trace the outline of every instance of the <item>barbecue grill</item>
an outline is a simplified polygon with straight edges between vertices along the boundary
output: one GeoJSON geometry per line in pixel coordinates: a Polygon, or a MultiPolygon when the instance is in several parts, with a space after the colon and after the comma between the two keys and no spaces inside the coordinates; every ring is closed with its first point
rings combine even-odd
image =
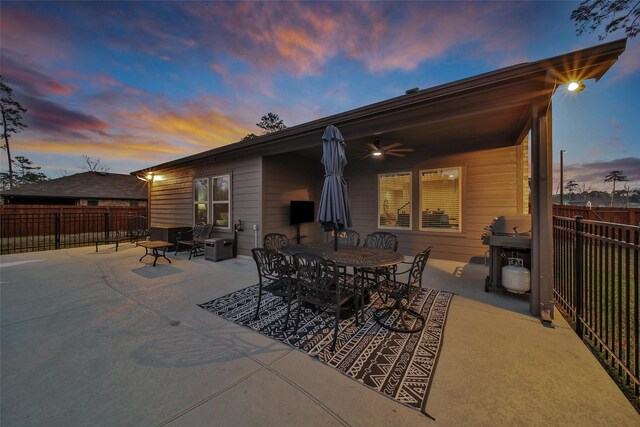
{"type": "Polygon", "coordinates": [[[526,268],[530,269],[531,233],[531,219],[530,215],[497,216],[490,225],[485,228],[485,232],[482,236],[482,243],[489,246],[489,260],[490,267],[489,274],[485,281],[485,291],[488,292],[495,288],[503,288],[502,283],[502,267],[507,264],[507,258],[521,258],[526,268]]]}

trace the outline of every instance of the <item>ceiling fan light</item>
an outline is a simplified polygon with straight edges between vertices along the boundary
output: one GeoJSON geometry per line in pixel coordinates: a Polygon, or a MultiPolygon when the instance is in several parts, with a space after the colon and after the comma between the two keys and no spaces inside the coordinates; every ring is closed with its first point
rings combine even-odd
{"type": "Polygon", "coordinates": [[[382,156],[383,153],[381,151],[377,150],[373,152],[372,151],[372,155],[376,157],[382,156]]]}

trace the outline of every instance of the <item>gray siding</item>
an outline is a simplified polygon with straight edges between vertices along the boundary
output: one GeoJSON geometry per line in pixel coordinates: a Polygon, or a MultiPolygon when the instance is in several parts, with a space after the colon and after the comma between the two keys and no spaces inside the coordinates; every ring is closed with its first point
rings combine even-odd
{"type": "Polygon", "coordinates": [[[481,243],[481,236],[487,226],[495,216],[528,212],[528,207],[523,202],[528,194],[526,170],[521,170],[527,156],[526,144],[516,146],[468,153],[447,155],[438,158],[418,159],[413,156],[409,156],[401,162],[387,162],[394,165],[394,169],[385,169],[384,158],[374,171],[355,167],[345,171],[346,177],[350,175],[352,207],[354,221],[353,228],[363,236],[377,230],[377,174],[387,172],[412,171],[412,230],[389,230],[399,236],[399,251],[406,255],[413,255],[428,246],[433,245],[432,257],[462,261],[481,260],[488,248],[481,243]],[[462,166],[462,232],[445,232],[419,231],[419,198],[418,171],[422,169],[447,167],[462,166]]]}
{"type": "MultiPolygon", "coordinates": [[[[293,244],[297,227],[289,225],[289,201],[294,200],[313,200],[315,204],[316,215],[322,188],[324,170],[319,159],[315,160],[292,154],[282,154],[280,155],[263,157],[264,203],[262,236],[268,233],[281,233],[287,235],[293,244]]],[[[323,235],[317,223],[301,224],[301,234],[309,237],[302,239],[302,243],[321,241],[323,235]]]]}
{"type": "MultiPolygon", "coordinates": [[[[238,254],[250,256],[255,242],[254,238],[253,225],[261,229],[262,191],[262,162],[259,154],[233,159],[201,160],[186,167],[159,170],[155,171],[156,175],[161,176],[159,180],[153,182],[151,193],[151,226],[160,226],[181,225],[192,226],[194,222],[193,189],[193,179],[197,178],[220,174],[232,174],[232,199],[231,216],[232,224],[238,220],[242,220],[244,231],[238,233],[238,254]]],[[[233,229],[228,230],[214,229],[214,237],[233,238],[233,229]]]]}

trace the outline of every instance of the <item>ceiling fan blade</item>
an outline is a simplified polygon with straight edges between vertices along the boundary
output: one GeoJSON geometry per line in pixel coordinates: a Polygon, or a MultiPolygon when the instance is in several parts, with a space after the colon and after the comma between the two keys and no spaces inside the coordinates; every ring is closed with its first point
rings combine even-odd
{"type": "Polygon", "coordinates": [[[359,160],[365,160],[367,158],[372,156],[372,154],[370,153],[366,155],[359,160]]]}
{"type": "Polygon", "coordinates": [[[383,151],[389,150],[402,145],[401,143],[397,142],[383,147],[381,147],[382,152],[383,151]]]}
{"type": "Polygon", "coordinates": [[[396,149],[388,150],[388,152],[414,152],[414,149],[412,148],[394,148],[396,149]]]}
{"type": "Polygon", "coordinates": [[[406,157],[404,156],[406,155],[402,154],[392,151],[388,151],[383,154],[398,157],[406,157]]]}
{"type": "Polygon", "coordinates": [[[378,149],[379,148],[375,145],[370,143],[366,144],[369,146],[371,150],[377,151],[378,149]]]}

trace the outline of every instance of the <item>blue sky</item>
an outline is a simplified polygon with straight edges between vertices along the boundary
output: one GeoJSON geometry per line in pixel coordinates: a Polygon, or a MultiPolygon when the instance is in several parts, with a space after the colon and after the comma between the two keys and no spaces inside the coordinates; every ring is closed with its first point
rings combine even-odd
{"type": "MultiPolygon", "coordinates": [[[[125,173],[237,141],[249,133],[260,133],[255,124],[264,113],[274,112],[291,126],[403,94],[408,87],[425,88],[523,62],[537,60],[602,43],[595,34],[577,36],[569,15],[579,2],[168,2],[1,2],[1,73],[15,92],[15,97],[29,110],[25,116],[29,128],[12,139],[12,154],[28,156],[52,178],[80,171],[84,154],[102,160],[112,172],[125,173]]],[[[607,189],[602,181],[607,172],[620,168],[629,178],[631,187],[640,189],[640,116],[636,109],[640,98],[640,39],[631,39],[623,56],[600,82],[587,81],[585,91],[571,95],[560,89],[555,95],[553,112],[554,162],[557,166],[560,149],[565,149],[565,176],[594,189],[607,189]]],[[[614,33],[605,42],[623,37],[614,33]]],[[[2,157],[2,168],[6,169],[6,157],[2,157]]]]}

